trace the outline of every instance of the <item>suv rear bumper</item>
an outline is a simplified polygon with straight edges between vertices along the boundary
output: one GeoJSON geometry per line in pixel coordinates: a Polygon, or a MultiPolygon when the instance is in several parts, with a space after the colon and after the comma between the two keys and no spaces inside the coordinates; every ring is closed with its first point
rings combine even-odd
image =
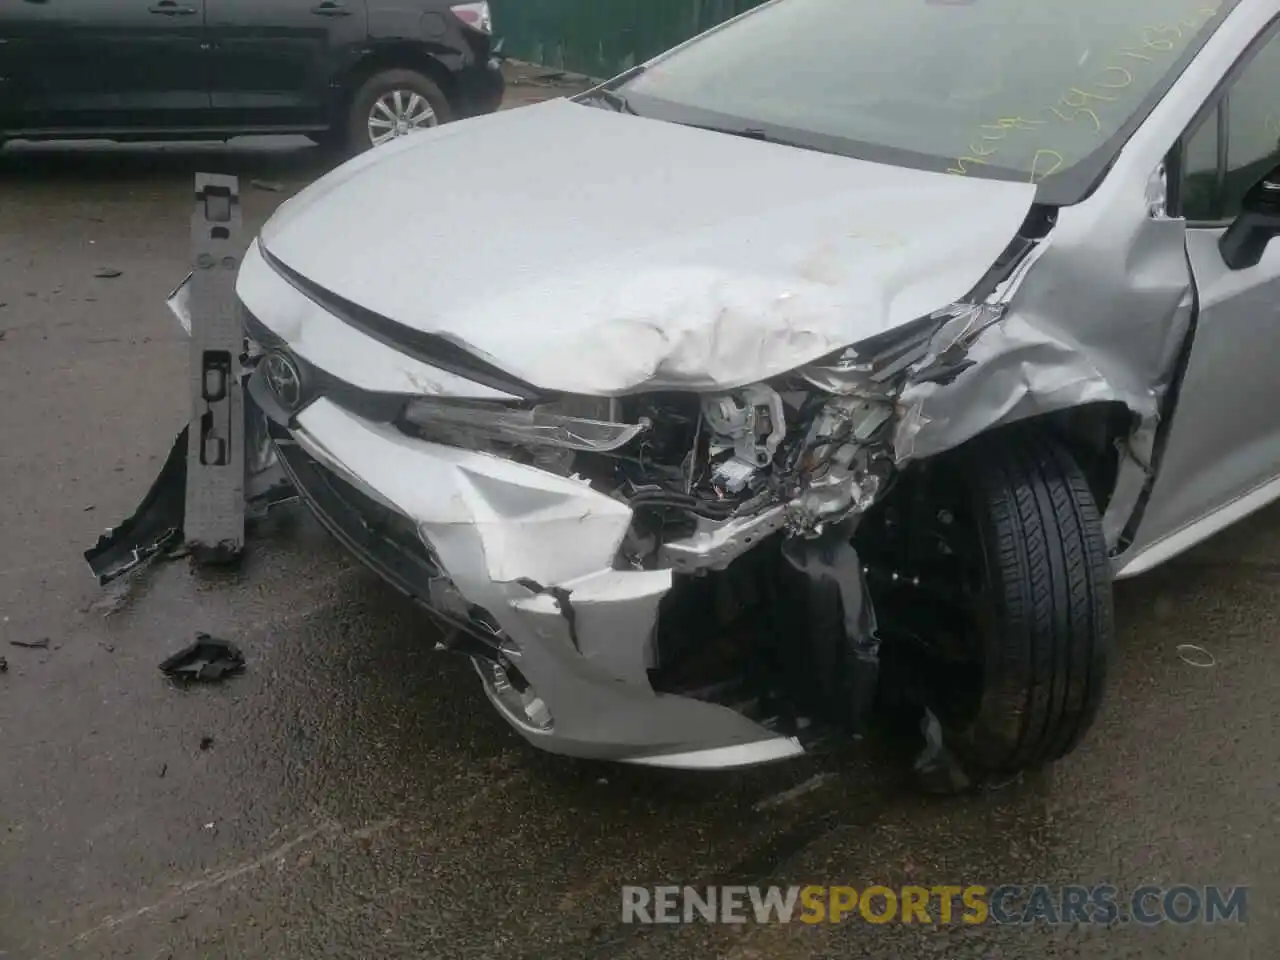
{"type": "Polygon", "coordinates": [[[494,58],[477,63],[460,72],[455,79],[455,107],[460,117],[476,116],[494,112],[501,106],[505,92],[506,83],[500,62],[494,58]]]}

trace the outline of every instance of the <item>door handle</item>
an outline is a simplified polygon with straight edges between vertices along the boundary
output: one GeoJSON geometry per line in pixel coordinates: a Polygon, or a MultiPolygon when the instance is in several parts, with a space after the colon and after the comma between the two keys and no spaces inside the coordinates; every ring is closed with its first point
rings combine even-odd
{"type": "Polygon", "coordinates": [[[149,12],[160,15],[175,16],[187,16],[196,14],[197,10],[193,7],[184,6],[180,6],[173,0],[159,0],[161,1],[153,5],[148,8],[149,12]]]}
{"type": "Polygon", "coordinates": [[[351,11],[333,0],[322,0],[324,1],[311,8],[311,12],[317,15],[335,17],[343,17],[351,15],[351,11]]]}

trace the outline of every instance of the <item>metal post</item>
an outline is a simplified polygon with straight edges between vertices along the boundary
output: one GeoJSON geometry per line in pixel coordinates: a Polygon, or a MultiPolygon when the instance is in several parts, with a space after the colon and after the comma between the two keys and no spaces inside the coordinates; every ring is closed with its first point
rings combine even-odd
{"type": "Polygon", "coordinates": [[[238,179],[230,176],[197,173],[195,180],[195,210],[190,227],[194,267],[190,289],[192,417],[188,437],[185,515],[185,543],[197,560],[214,563],[235,560],[243,550],[245,539],[245,448],[241,361],[244,345],[242,325],[236,309],[235,280],[244,244],[240,237],[242,225],[238,179]]]}

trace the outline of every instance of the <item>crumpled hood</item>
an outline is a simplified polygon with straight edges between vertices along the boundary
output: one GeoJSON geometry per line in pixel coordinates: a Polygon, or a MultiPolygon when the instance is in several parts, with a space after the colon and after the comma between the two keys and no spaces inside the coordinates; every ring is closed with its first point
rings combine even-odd
{"type": "Polygon", "coordinates": [[[446,337],[529,384],[548,389],[603,396],[657,388],[713,389],[743,385],[778,375],[951,303],[971,290],[1015,235],[1034,199],[1034,186],[909,170],[725,135],[557,100],[437,128],[367,153],[316,182],[284,205],[263,229],[262,243],[278,260],[320,286],[403,325],[446,337]]]}

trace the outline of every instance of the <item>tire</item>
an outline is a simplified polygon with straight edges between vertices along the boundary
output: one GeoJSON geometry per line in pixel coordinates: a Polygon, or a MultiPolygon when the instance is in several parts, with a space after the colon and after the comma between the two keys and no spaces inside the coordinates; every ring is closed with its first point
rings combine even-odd
{"type": "Polygon", "coordinates": [[[1057,760],[1075,749],[1093,722],[1103,695],[1114,638],[1111,569],[1099,513],[1085,475],[1065,448],[1044,431],[1013,428],[976,441],[957,458],[972,509],[984,589],[978,630],[983,680],[976,711],[964,718],[941,716],[947,743],[976,777],[1009,775],[1057,760]]]}
{"type": "Polygon", "coordinates": [[[448,100],[440,89],[431,79],[416,71],[404,69],[392,69],[376,73],[361,85],[351,99],[343,128],[345,149],[353,155],[373,147],[369,131],[369,117],[376,103],[384,96],[398,90],[418,95],[429,104],[438,125],[453,120],[453,112],[448,100]]]}

